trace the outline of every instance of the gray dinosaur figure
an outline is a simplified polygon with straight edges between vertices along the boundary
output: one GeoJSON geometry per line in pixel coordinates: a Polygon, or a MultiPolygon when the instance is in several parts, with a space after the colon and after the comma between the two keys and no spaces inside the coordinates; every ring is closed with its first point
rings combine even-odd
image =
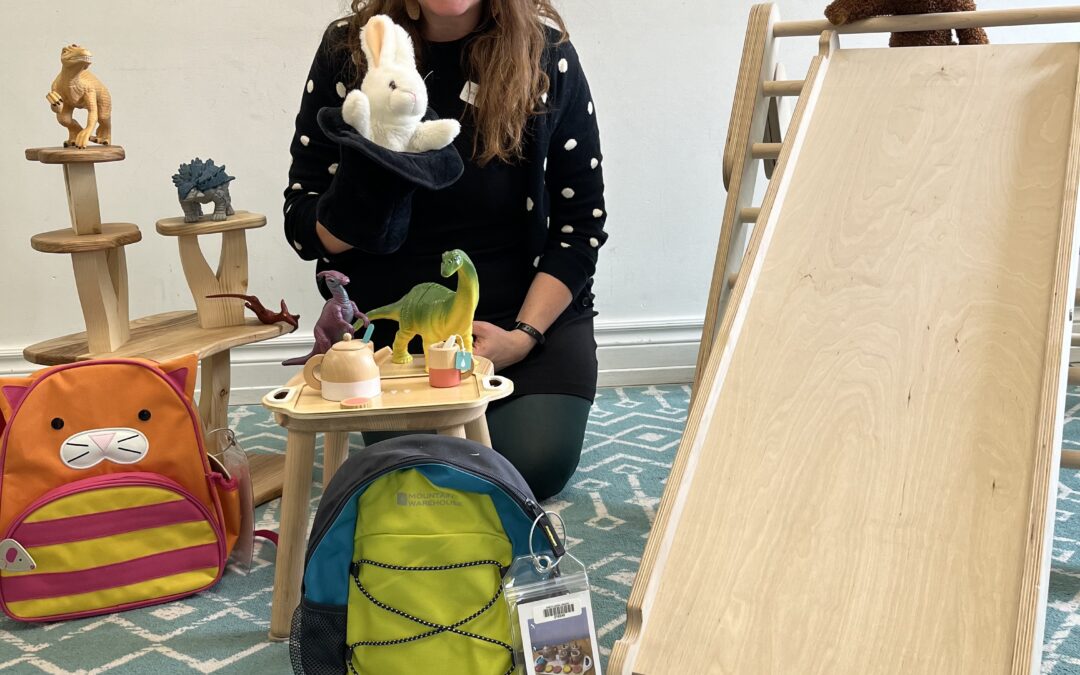
{"type": "Polygon", "coordinates": [[[218,166],[210,159],[204,161],[196,157],[188,163],[181,164],[177,173],[172,176],[172,180],[178,191],[178,198],[183,209],[185,222],[197,222],[203,215],[201,204],[214,202],[214,209],[211,218],[216,221],[224,220],[235,213],[231,203],[229,184],[235,178],[226,174],[224,165],[218,166]]]}
{"type": "Polygon", "coordinates": [[[282,362],[285,366],[304,365],[314,355],[324,353],[347,333],[352,334],[355,329],[353,324],[362,322],[364,329],[371,323],[349,297],[344,287],[350,283],[349,277],[335,271],[324,271],[317,274],[317,279],[323,280],[332,296],[327,300],[313,329],[315,344],[311,352],[304,356],[292,358],[282,362]]]}

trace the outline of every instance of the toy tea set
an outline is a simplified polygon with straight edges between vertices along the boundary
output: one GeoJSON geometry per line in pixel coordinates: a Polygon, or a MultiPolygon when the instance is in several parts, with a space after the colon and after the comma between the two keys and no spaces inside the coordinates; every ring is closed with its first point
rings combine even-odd
{"type": "Polygon", "coordinates": [[[368,409],[373,412],[389,410],[432,409],[445,405],[482,404],[510,395],[514,387],[508,379],[491,374],[491,362],[471,353],[471,323],[478,296],[478,284],[475,269],[464,251],[455,250],[444,253],[441,272],[445,278],[457,274],[459,282],[456,292],[436,283],[419,284],[396,303],[363,314],[344,291],[350,280],[338,272],[328,271],[318,274],[331,292],[314,331],[316,342],[310,354],[283,362],[287,365],[304,365],[304,383],[272,390],[262,401],[268,408],[296,416],[310,415],[319,417],[368,409]],[[370,338],[373,328],[370,321],[383,318],[400,319],[393,350],[387,346],[375,352],[370,338]],[[416,334],[423,336],[424,364],[416,363],[406,348],[416,334]],[[364,330],[363,337],[355,338],[354,331],[364,330]]]}

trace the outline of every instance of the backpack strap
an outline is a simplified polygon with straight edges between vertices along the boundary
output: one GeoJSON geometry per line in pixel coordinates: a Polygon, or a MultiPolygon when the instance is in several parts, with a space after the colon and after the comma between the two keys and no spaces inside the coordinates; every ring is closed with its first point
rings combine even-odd
{"type": "Polygon", "coordinates": [[[254,536],[263,538],[278,546],[279,534],[271,530],[260,529],[253,532],[254,536]]]}

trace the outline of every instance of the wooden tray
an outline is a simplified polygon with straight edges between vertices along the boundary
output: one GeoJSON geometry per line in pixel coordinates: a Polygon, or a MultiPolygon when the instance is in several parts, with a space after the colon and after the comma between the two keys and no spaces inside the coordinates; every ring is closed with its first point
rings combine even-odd
{"type": "MultiPolygon", "coordinates": [[[[1074,229],[1080,166],[1079,45],[1072,43],[842,50],[826,37],[807,77],[734,288],[691,407],[686,430],[629,600],[626,633],[613,650],[609,672],[618,674],[735,673],[746,675],[820,673],[993,674],[1038,672],[1043,630],[1076,256],[1074,229]]],[[[751,96],[762,89],[757,74],[747,80],[751,96]]]]}
{"type": "Polygon", "coordinates": [[[304,384],[281,387],[266,394],[262,400],[263,405],[274,412],[282,413],[296,419],[316,419],[341,416],[379,415],[407,411],[434,411],[477,407],[513,394],[513,383],[507,378],[490,374],[490,362],[477,356],[477,372],[463,380],[459,386],[451,388],[434,388],[429,385],[422,358],[417,358],[409,365],[385,364],[382,368],[382,394],[371,402],[370,406],[362,408],[343,408],[340,403],[323,399],[320,392],[304,384]]]}

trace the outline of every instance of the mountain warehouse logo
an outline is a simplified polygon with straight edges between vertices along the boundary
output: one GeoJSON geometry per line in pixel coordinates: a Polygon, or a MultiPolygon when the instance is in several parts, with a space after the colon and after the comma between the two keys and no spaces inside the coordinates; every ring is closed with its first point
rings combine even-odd
{"type": "Polygon", "coordinates": [[[397,504],[400,506],[442,507],[451,506],[457,507],[462,505],[456,495],[450,493],[435,491],[428,492],[397,492],[397,504]]]}

